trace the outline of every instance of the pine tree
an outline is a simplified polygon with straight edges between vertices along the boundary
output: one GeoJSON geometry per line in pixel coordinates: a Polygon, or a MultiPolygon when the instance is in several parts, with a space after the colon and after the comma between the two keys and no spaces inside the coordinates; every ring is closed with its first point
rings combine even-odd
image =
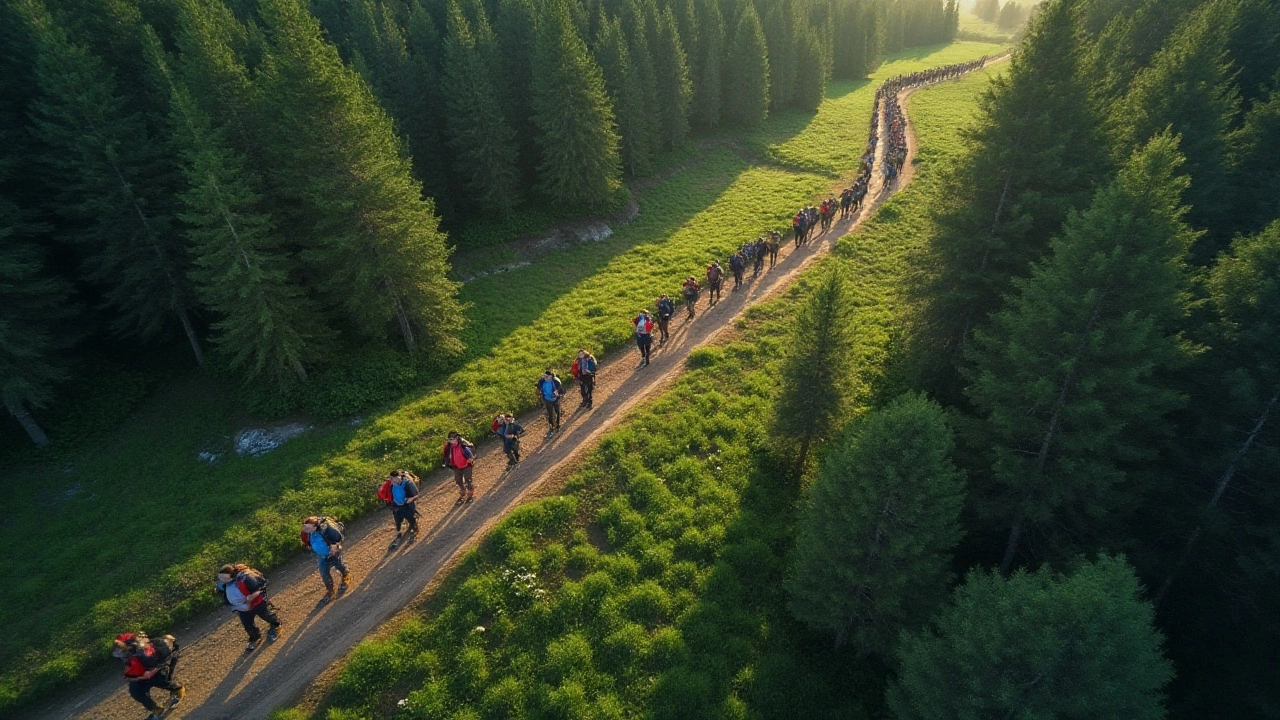
{"type": "Polygon", "coordinates": [[[721,92],[723,83],[722,60],[724,56],[725,32],[724,23],[717,0],[698,0],[696,5],[697,23],[700,35],[699,55],[690,57],[690,62],[696,69],[694,80],[692,106],[692,121],[698,127],[704,129],[716,128],[720,123],[723,105],[721,92]]]}
{"type": "Polygon", "coordinates": [[[468,188],[466,204],[473,209],[509,213],[520,200],[517,168],[518,154],[514,133],[503,117],[488,51],[471,31],[471,25],[455,1],[449,0],[445,46],[443,88],[445,101],[447,138],[454,155],[454,170],[468,188]]]}
{"type": "Polygon", "coordinates": [[[612,99],[617,121],[622,162],[628,174],[634,177],[643,175],[648,172],[652,158],[651,136],[648,129],[648,115],[644,105],[644,93],[639,71],[631,61],[625,37],[618,18],[601,17],[596,43],[595,56],[599,62],[607,91],[612,99]]]}
{"type": "Polygon", "coordinates": [[[859,420],[835,450],[826,456],[803,506],[788,585],[791,613],[814,630],[834,632],[837,648],[850,641],[861,651],[888,655],[903,627],[923,621],[947,589],[951,551],[960,538],[959,517],[964,497],[964,477],[951,461],[954,441],[941,407],[921,396],[908,394],[859,420]]]}
{"type": "Polygon", "coordinates": [[[1274,151],[1280,144],[1280,71],[1274,77],[1274,88],[1266,98],[1254,104],[1230,144],[1231,184],[1230,192],[1234,199],[1230,227],[1249,232],[1258,231],[1273,219],[1280,218],[1280,154],[1274,151]]]}
{"type": "Polygon", "coordinates": [[[1172,664],[1161,654],[1162,637],[1155,627],[1152,607],[1142,600],[1138,577],[1123,559],[1103,556],[1063,576],[1043,567],[1033,574],[1020,571],[1009,578],[975,569],[934,622],[935,628],[905,635],[897,652],[900,664],[899,675],[887,694],[888,706],[897,720],[967,720],[973,718],[1124,718],[1128,720],[1162,720],[1165,716],[1163,689],[1173,676],[1172,664]]]}
{"type": "MultiPolygon", "coordinates": [[[[1045,254],[1050,237],[1060,228],[1068,209],[1086,204],[1094,182],[1108,168],[1101,138],[1101,123],[1088,102],[1087,88],[1077,73],[1078,46],[1072,7],[1064,1],[1048,4],[1004,73],[994,78],[980,101],[978,121],[966,137],[968,152],[943,191],[947,201],[937,214],[940,230],[931,244],[928,279],[918,290],[924,310],[914,339],[923,365],[957,362],[974,328],[998,309],[1012,279],[1025,275],[1031,263],[1045,254]]],[[[943,397],[955,398],[955,380],[950,367],[931,367],[926,385],[943,397]]]]}
{"type": "Polygon", "coordinates": [[[451,351],[461,347],[455,335],[463,322],[462,310],[455,298],[457,284],[446,278],[448,253],[431,203],[422,199],[420,185],[413,179],[390,120],[360,76],[343,64],[335,48],[323,41],[318,23],[297,0],[262,0],[260,8],[269,43],[260,78],[261,92],[258,114],[264,121],[261,143],[275,220],[303,250],[302,255],[316,286],[332,306],[341,310],[353,331],[376,339],[395,326],[409,350],[451,351]]]}
{"type": "Polygon", "coordinates": [[[776,112],[794,105],[796,89],[798,56],[795,38],[805,30],[804,24],[798,20],[793,0],[780,0],[769,5],[764,18],[763,30],[769,67],[769,111],[776,112]]]}
{"type": "Polygon", "coordinates": [[[435,199],[437,208],[444,214],[454,205],[450,187],[444,137],[444,99],[441,85],[443,56],[442,41],[436,24],[429,12],[416,0],[410,9],[406,40],[410,56],[409,67],[410,86],[406,99],[407,117],[400,123],[410,145],[416,177],[422,181],[425,195],[435,199]]]}
{"type": "Polygon", "coordinates": [[[55,211],[73,225],[68,235],[88,251],[83,265],[85,277],[104,286],[106,302],[117,314],[112,327],[119,333],[151,338],[163,333],[174,319],[181,325],[198,364],[204,364],[203,352],[189,313],[190,291],[184,272],[184,248],[168,204],[173,175],[164,141],[149,136],[144,120],[126,107],[111,72],[83,46],[73,43],[38,0],[23,0],[17,6],[39,47],[35,75],[42,95],[31,106],[31,119],[38,137],[53,150],[44,156],[60,182],[55,211]]]}
{"type": "Polygon", "coordinates": [[[619,160],[615,122],[601,71],[580,37],[565,2],[556,0],[545,7],[540,22],[534,62],[533,121],[538,130],[537,142],[540,150],[539,187],[553,201],[571,207],[600,207],[618,186],[619,160]]]}
{"type": "Polygon", "coordinates": [[[740,12],[733,38],[727,54],[728,59],[724,74],[726,90],[724,112],[725,120],[732,124],[751,126],[761,123],[767,117],[769,105],[770,65],[766,44],[758,17],[751,4],[747,3],[740,12]]]}
{"type": "Polygon", "coordinates": [[[1017,280],[1006,309],[994,316],[990,330],[978,332],[967,356],[973,364],[967,394],[985,418],[985,433],[992,451],[992,473],[1001,490],[994,510],[1012,525],[1001,569],[1011,566],[1028,527],[1039,529],[1055,545],[1064,526],[1076,544],[1106,529],[1100,519],[1117,512],[1139,491],[1126,485],[1126,467],[1149,456],[1151,439],[1167,431],[1162,418],[1183,400],[1159,376],[1182,362],[1186,349],[1174,329],[1184,312],[1185,255],[1196,234],[1182,221],[1186,210],[1179,200],[1188,180],[1175,174],[1182,161],[1175,139],[1161,135],[1132,157],[1113,184],[1099,191],[1088,210],[1072,214],[1052,246],[1052,256],[1035,266],[1030,278],[1017,280]]]}
{"type": "Polygon", "coordinates": [[[848,292],[838,269],[833,267],[821,278],[799,310],[793,325],[779,377],[780,392],[775,404],[776,427],[783,436],[799,443],[796,476],[802,475],[811,444],[814,440],[823,438],[832,430],[839,415],[849,381],[850,346],[852,335],[848,292]]]}
{"type": "Polygon", "coordinates": [[[648,0],[647,8],[637,4],[640,0],[632,0],[624,5],[618,17],[626,35],[629,58],[637,73],[643,97],[642,107],[645,111],[645,131],[648,137],[646,142],[656,155],[662,143],[662,119],[659,112],[658,95],[658,83],[655,60],[652,51],[653,43],[651,39],[653,35],[649,14],[654,12],[653,0],[648,0]]]}
{"type": "Polygon", "coordinates": [[[692,92],[687,58],[681,43],[673,13],[668,7],[657,15],[654,44],[651,48],[657,82],[658,117],[660,122],[658,130],[662,145],[669,150],[679,146],[688,135],[689,127],[688,118],[692,92]]]}
{"type": "Polygon", "coordinates": [[[869,71],[868,63],[867,30],[864,21],[866,8],[861,0],[842,0],[835,5],[833,28],[833,76],[844,79],[859,79],[865,77],[869,71]]]}
{"type": "Polygon", "coordinates": [[[500,98],[507,123],[513,129],[519,146],[521,177],[530,184],[535,178],[539,155],[535,139],[536,131],[532,118],[532,96],[534,61],[534,50],[536,43],[537,13],[531,0],[499,0],[494,19],[494,29],[497,56],[496,75],[500,82],[500,98]]]}
{"type": "MultiPolygon", "coordinates": [[[[1182,138],[1182,150],[1187,159],[1187,171],[1192,180],[1187,199],[1191,207],[1190,221],[1199,228],[1216,228],[1231,200],[1227,197],[1226,168],[1228,132],[1239,105],[1238,94],[1230,80],[1231,74],[1226,55],[1226,35],[1214,10],[1218,5],[1212,2],[1186,19],[1148,67],[1137,74],[1124,101],[1118,104],[1113,118],[1122,153],[1141,145],[1152,136],[1169,127],[1182,138]]],[[[1201,258],[1211,257],[1217,249],[1211,246],[1201,250],[1201,258]]]]}
{"type": "Polygon", "coordinates": [[[825,96],[826,88],[826,67],[820,41],[812,35],[803,34],[794,40],[798,51],[794,104],[798,109],[815,112],[825,96]]]}
{"type": "Polygon", "coordinates": [[[151,31],[144,40],[144,50],[159,72],[168,79],[172,96],[171,122],[188,185],[180,197],[193,260],[189,274],[201,304],[219,316],[212,325],[214,341],[232,368],[252,379],[266,372],[275,376],[292,374],[304,382],[307,378],[306,362],[323,357],[323,343],[334,335],[325,326],[319,308],[296,281],[297,267],[276,235],[269,216],[260,211],[261,199],[256,189],[259,180],[246,169],[245,158],[225,141],[226,134],[196,104],[187,88],[174,81],[159,38],[151,31]]]}

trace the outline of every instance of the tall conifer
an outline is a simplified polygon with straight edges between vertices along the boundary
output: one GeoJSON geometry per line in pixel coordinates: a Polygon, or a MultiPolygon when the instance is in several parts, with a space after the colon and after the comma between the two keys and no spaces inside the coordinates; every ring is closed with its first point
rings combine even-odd
{"type": "Polygon", "coordinates": [[[689,57],[691,64],[696,68],[692,104],[692,121],[698,128],[709,129],[718,126],[721,119],[723,105],[722,96],[723,74],[722,61],[724,56],[725,34],[724,23],[717,0],[697,0],[695,11],[697,15],[700,42],[698,55],[689,57]]]}
{"type": "Polygon", "coordinates": [[[448,253],[431,203],[421,198],[421,186],[413,179],[390,120],[362,79],[342,62],[335,48],[323,41],[318,23],[297,0],[263,0],[260,6],[269,44],[261,75],[262,91],[258,111],[265,129],[262,145],[279,224],[304,248],[302,255],[328,301],[343,312],[352,331],[377,338],[394,327],[408,348],[432,351],[458,349],[456,334],[464,320],[455,296],[457,285],[446,278],[448,253]]]}
{"type": "Polygon", "coordinates": [[[644,92],[639,71],[631,59],[619,18],[609,18],[602,13],[596,44],[595,55],[601,68],[607,91],[612,99],[618,126],[622,162],[627,172],[633,177],[645,174],[650,168],[653,151],[648,125],[648,114],[644,105],[644,92]]]}
{"type": "Polygon", "coordinates": [[[724,116],[729,123],[747,126],[759,124],[767,117],[769,105],[770,63],[764,35],[754,8],[750,3],[746,3],[740,12],[733,38],[727,54],[728,60],[724,75],[726,90],[724,116]]]}
{"type": "Polygon", "coordinates": [[[985,418],[984,444],[992,448],[992,474],[1000,489],[991,507],[1012,526],[1001,567],[1011,567],[1026,533],[1034,528],[1056,550],[1107,531],[1102,518],[1113,516],[1141,492],[1127,484],[1126,468],[1150,453],[1150,438],[1161,435],[1165,415],[1182,401],[1160,375],[1184,361],[1184,347],[1175,329],[1184,312],[1185,255],[1196,234],[1182,221],[1186,211],[1180,199],[1188,180],[1176,174],[1182,160],[1174,138],[1159,136],[1132,157],[1113,183],[1099,191],[1087,211],[1072,214],[1052,246],[1052,256],[1035,266],[1030,278],[1017,280],[1007,308],[995,316],[990,330],[978,332],[967,356],[973,363],[967,393],[985,418]]]}
{"type": "Polygon", "coordinates": [[[668,8],[657,14],[652,51],[657,84],[659,134],[663,147],[673,149],[683,142],[689,131],[688,117],[692,91],[687,57],[682,46],[673,12],[668,8]]]}
{"type": "Polygon", "coordinates": [[[598,206],[604,203],[618,184],[619,163],[618,140],[613,113],[600,69],[579,36],[564,0],[554,0],[543,9],[536,46],[533,94],[533,121],[539,132],[537,140],[540,151],[539,188],[552,199],[567,206],[598,206]]]}

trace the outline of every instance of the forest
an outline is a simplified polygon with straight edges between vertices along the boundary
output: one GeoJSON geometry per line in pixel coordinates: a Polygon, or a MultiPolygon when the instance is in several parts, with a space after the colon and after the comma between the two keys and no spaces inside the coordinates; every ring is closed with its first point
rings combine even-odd
{"type": "Polygon", "coordinates": [[[456,361],[462,349],[463,314],[448,267],[451,250],[510,239],[534,223],[601,212],[628,202],[622,180],[647,175],[661,155],[685,147],[692,131],[759,124],[770,112],[816,109],[828,78],[862,78],[888,52],[954,38],[959,15],[956,4],[930,0],[809,2],[560,2],[314,1],[115,0],[108,2],[9,0],[2,9],[4,64],[0,92],[4,155],[0,168],[5,328],[0,351],[6,413],[39,446],[49,442],[39,414],[71,407],[95,367],[112,363],[147,378],[193,363],[240,382],[243,402],[258,415],[317,409],[305,400],[346,375],[394,364],[429,378],[456,361]]]}

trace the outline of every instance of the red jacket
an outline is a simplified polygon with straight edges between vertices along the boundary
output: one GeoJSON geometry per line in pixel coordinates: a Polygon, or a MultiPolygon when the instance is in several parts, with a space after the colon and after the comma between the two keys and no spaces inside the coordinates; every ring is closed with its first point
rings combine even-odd
{"type": "Polygon", "coordinates": [[[378,491],[377,494],[378,499],[388,503],[393,502],[393,496],[391,488],[392,484],[390,480],[385,480],[378,491]]]}
{"type": "Polygon", "coordinates": [[[651,316],[638,316],[632,320],[638,334],[651,334],[653,326],[653,321],[651,316]]]}

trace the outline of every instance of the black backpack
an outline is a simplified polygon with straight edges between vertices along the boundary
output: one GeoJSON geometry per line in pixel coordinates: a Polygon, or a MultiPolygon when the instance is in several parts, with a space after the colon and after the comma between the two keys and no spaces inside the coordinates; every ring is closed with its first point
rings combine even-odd
{"type": "Polygon", "coordinates": [[[325,541],[330,545],[341,543],[344,539],[345,525],[334,518],[326,517],[320,517],[318,529],[321,533],[325,541]]]}

